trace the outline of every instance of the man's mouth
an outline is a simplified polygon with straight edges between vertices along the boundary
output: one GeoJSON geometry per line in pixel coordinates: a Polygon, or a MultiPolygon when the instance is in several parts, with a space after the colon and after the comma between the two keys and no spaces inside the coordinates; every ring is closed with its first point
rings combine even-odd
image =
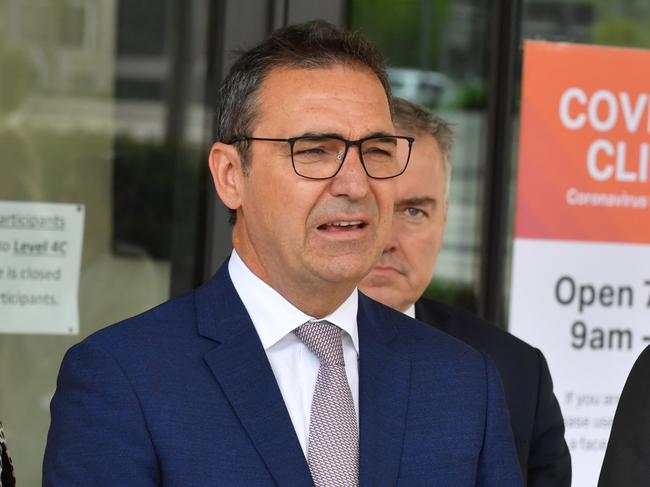
{"type": "Polygon", "coordinates": [[[399,272],[395,268],[391,266],[381,265],[377,265],[373,267],[373,271],[380,273],[382,273],[399,272]]]}
{"type": "Polygon", "coordinates": [[[364,229],[368,224],[361,220],[347,220],[345,221],[336,221],[320,225],[317,227],[319,230],[332,231],[349,231],[357,229],[364,229]]]}
{"type": "Polygon", "coordinates": [[[375,265],[371,271],[371,275],[373,273],[377,275],[383,275],[404,274],[400,267],[383,262],[380,261],[375,265]]]}

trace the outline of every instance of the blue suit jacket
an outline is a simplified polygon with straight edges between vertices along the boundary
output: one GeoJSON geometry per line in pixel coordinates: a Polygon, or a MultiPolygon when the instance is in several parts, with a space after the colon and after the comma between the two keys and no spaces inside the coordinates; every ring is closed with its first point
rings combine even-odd
{"type": "MultiPolygon", "coordinates": [[[[224,265],[211,281],[199,289],[93,335],[71,349],[64,358],[51,408],[52,420],[44,462],[44,484],[50,486],[76,485],[191,486],[306,486],[312,483],[308,467],[263,347],[224,265]]],[[[359,310],[360,482],[362,486],[521,486],[521,478],[499,379],[489,359],[458,341],[360,295],[359,310]]]]}

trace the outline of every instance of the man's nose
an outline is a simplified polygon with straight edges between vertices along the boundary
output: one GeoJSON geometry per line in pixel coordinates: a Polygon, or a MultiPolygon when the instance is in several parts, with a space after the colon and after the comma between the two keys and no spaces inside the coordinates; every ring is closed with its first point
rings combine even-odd
{"type": "Polygon", "coordinates": [[[399,245],[399,240],[398,236],[400,235],[399,221],[395,214],[393,214],[392,223],[389,231],[386,237],[386,240],[384,246],[383,253],[390,253],[394,252],[398,249],[399,245]]]}
{"type": "Polygon", "coordinates": [[[332,193],[336,196],[346,196],[351,199],[359,199],[364,197],[369,191],[369,178],[366,173],[361,161],[359,147],[350,147],[346,154],[341,155],[344,159],[341,167],[338,173],[333,179],[331,186],[332,193]]]}

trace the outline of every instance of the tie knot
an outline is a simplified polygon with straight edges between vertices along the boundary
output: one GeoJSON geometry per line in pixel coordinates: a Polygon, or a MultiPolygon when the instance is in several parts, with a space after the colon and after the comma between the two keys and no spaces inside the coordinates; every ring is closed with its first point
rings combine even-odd
{"type": "Polygon", "coordinates": [[[343,366],[345,365],[343,353],[342,338],[342,330],[337,326],[327,321],[319,321],[315,322],[308,322],[295,329],[294,333],[319,360],[323,365],[332,365],[343,366]]]}

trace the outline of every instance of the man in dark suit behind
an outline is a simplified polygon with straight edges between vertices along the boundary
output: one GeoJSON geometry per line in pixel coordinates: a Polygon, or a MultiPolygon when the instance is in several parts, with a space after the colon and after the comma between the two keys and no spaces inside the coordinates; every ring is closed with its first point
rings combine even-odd
{"type": "Polygon", "coordinates": [[[210,167],[217,194],[235,214],[232,256],[203,287],[92,335],[65,354],[51,408],[52,420],[44,462],[44,485],[225,486],[445,486],[516,487],[522,483],[496,368],[485,355],[358,293],[355,286],[380,256],[393,211],[394,180],[407,166],[412,138],[395,136],[390,113],[390,91],[382,58],[366,40],[319,21],[281,29],[236,61],[220,90],[216,120],[217,138],[210,155],[210,167]]]}
{"type": "Polygon", "coordinates": [[[559,405],[553,393],[551,377],[545,360],[541,352],[508,333],[464,310],[420,297],[431,280],[437,255],[441,248],[446,221],[451,171],[450,154],[453,142],[453,134],[447,123],[424,109],[405,100],[393,98],[394,123],[399,133],[411,133],[416,137],[407,171],[396,181],[397,189],[393,226],[381,258],[370,273],[360,284],[360,289],[369,296],[447,333],[488,354],[496,364],[502,380],[521,467],[528,486],[570,486],[571,468],[569,452],[564,439],[564,426],[559,405]]]}
{"type": "Polygon", "coordinates": [[[646,487],[650,481],[650,346],[648,346],[636,360],[625,383],[616,411],[599,478],[598,487],[646,487]]]}

